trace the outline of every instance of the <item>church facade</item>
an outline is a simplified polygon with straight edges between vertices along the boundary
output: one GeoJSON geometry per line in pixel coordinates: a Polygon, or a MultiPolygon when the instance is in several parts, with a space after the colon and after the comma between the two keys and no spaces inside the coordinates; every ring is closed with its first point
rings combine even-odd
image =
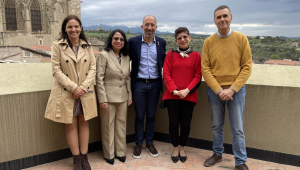
{"type": "Polygon", "coordinates": [[[80,18],[81,15],[80,0],[0,0],[0,8],[2,15],[0,18],[0,46],[12,46],[16,45],[25,47],[29,47],[39,45],[51,46],[52,42],[59,38],[61,33],[60,34],[61,26],[62,22],[65,17],[72,14],[76,15],[80,18]]]}

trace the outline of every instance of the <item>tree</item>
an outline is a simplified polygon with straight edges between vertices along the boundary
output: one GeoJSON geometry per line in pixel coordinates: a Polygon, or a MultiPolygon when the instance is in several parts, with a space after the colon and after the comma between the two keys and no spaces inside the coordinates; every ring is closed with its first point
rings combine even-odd
{"type": "Polygon", "coordinates": [[[280,57],[276,54],[272,54],[271,57],[271,59],[275,59],[280,60],[280,57]]]}
{"type": "Polygon", "coordinates": [[[127,30],[127,34],[130,34],[130,30],[127,30]]]}

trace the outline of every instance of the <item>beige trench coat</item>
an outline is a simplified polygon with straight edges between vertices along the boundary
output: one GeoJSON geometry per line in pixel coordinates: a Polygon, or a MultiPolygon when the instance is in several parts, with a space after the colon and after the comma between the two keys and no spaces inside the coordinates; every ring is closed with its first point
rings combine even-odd
{"type": "Polygon", "coordinates": [[[82,39],[80,42],[77,59],[72,50],[68,45],[67,40],[60,40],[54,42],[52,46],[52,53],[51,57],[52,69],[52,73],[55,80],[54,84],[52,88],[46,109],[45,118],[52,120],[56,122],[65,123],[72,123],[73,117],[74,97],[73,99],[72,94],[78,86],[83,86],[86,93],[81,96],[81,101],[82,103],[85,120],[88,120],[97,116],[97,109],[96,98],[94,88],[94,81],[96,73],[96,67],[95,58],[91,46],[87,46],[87,45],[82,39]]]}

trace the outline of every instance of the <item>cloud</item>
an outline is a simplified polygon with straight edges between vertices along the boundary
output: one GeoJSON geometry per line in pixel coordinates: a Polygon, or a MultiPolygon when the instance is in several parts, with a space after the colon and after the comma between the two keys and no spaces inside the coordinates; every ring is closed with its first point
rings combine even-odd
{"type": "Polygon", "coordinates": [[[180,26],[185,26],[189,28],[191,32],[199,32],[212,33],[217,30],[213,20],[213,12],[217,6],[221,5],[224,3],[229,6],[233,14],[233,18],[231,26],[233,30],[238,30],[247,35],[256,35],[275,36],[279,35],[290,36],[300,36],[299,30],[298,17],[300,14],[299,5],[300,7],[300,0],[231,0],[227,1],[213,0],[171,0],[145,0],[141,1],[135,0],[112,0],[108,1],[88,0],[82,0],[81,7],[81,17],[84,25],[102,24],[113,25],[122,25],[130,27],[138,27],[142,24],[142,20],[145,15],[152,14],[157,18],[159,31],[165,31],[174,32],[175,29],[180,26]],[[103,21],[99,21],[100,17],[103,21]]]}

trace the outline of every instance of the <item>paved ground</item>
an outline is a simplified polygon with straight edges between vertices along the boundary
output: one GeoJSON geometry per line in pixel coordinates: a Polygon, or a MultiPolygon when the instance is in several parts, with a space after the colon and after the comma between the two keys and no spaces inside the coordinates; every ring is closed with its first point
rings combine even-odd
{"type": "MultiPolygon", "coordinates": [[[[115,164],[113,165],[108,164],[103,158],[101,151],[88,154],[90,163],[93,170],[130,170],[185,170],[234,170],[234,156],[227,154],[223,154],[223,161],[217,164],[213,167],[204,167],[203,164],[204,161],[211,156],[212,152],[210,151],[188,147],[186,147],[187,160],[184,164],[179,161],[177,163],[173,163],[170,158],[173,148],[171,144],[162,142],[154,141],[154,143],[160,155],[156,158],[151,157],[148,153],[144,147],[142,151],[142,155],[140,159],[133,159],[132,154],[135,144],[131,143],[127,145],[127,149],[126,162],[124,163],[120,162],[119,160],[115,159],[115,164]]],[[[300,170],[300,167],[291,166],[269,162],[253,159],[248,158],[247,164],[250,170],[300,170]]],[[[73,165],[72,158],[68,158],[62,160],[45,164],[30,168],[27,168],[27,170],[73,170],[73,165]]]]}

